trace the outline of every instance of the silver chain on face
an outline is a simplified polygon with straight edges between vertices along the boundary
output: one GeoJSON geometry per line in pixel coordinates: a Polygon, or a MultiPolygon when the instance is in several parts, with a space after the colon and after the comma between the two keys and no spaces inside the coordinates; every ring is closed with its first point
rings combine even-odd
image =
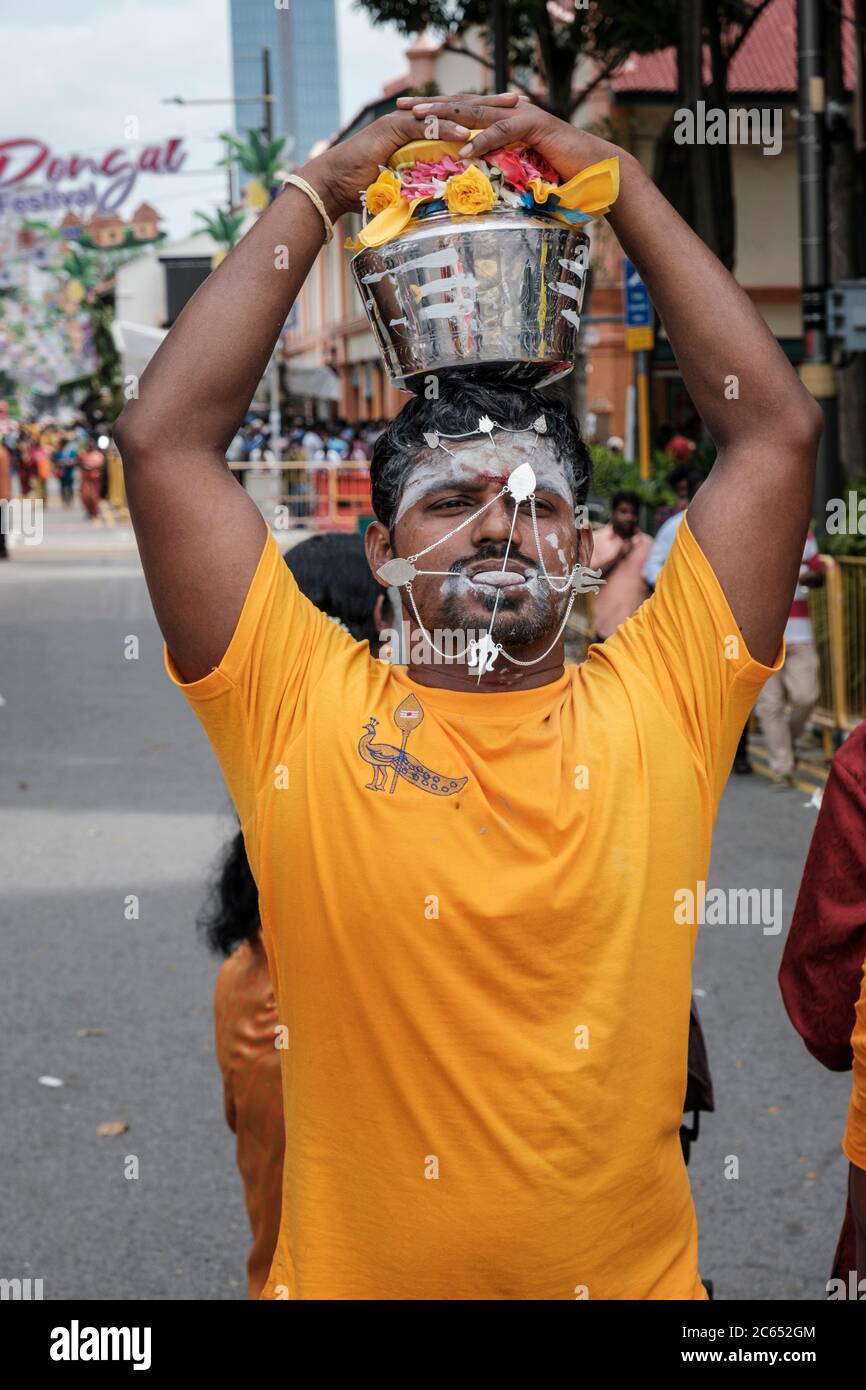
{"type": "Polygon", "coordinates": [[[532,525],[538,556],[544,575],[552,590],[558,593],[565,593],[571,586],[571,576],[566,576],[565,584],[561,587],[554,585],[552,577],[548,574],[543,557],[538,527],[534,493],[529,499],[532,525]]]}
{"type": "Polygon", "coordinates": [[[406,557],[411,564],[451,538],[466,526],[470,524],[480,515],[502,497],[508,489],[504,486],[497,494],[470,516],[462,521],[444,536],[421,551],[406,557]]]}
{"type": "MultiPolygon", "coordinates": [[[[573,581],[575,574],[583,568],[577,563],[567,575],[551,577],[545,565],[537,519],[534,488],[535,478],[530,466],[524,462],[512,471],[508,481],[496,495],[435,542],[400,562],[396,558],[381,568],[400,563],[414,565],[416,561],[447,541],[473,522],[509,491],[514,498],[514,509],[506,552],[502,564],[502,573],[506,568],[521,500],[529,501],[532,527],[542,574],[554,593],[571,592],[561,624],[550,646],[539,656],[530,660],[524,660],[511,656],[500,643],[493,642],[493,632],[500,596],[498,588],[486,639],[487,670],[498,653],[515,666],[530,667],[545,659],[556,646],[562,636],[577,594],[573,581]],[[519,470],[528,468],[528,476],[533,490],[525,494],[522,487],[508,487],[519,470]],[[562,585],[555,584],[553,579],[565,579],[562,585]]],[[[414,615],[424,639],[435,653],[447,661],[460,660],[437,647],[422,621],[413,592],[412,580],[418,574],[456,574],[460,571],[415,571],[411,577],[397,584],[406,589],[414,615]]],[[[425,442],[432,448],[440,447],[451,453],[439,442],[440,438],[463,439],[471,434],[486,433],[495,449],[492,433],[495,424],[486,415],[479,420],[479,429],[466,434],[441,436],[438,432],[425,434],[425,442]]],[[[540,434],[546,432],[546,418],[542,415],[528,428],[535,431],[534,448],[540,434]]],[[[479,667],[479,681],[485,669],[485,661],[476,650],[479,667]]],[[[510,430],[513,434],[526,431],[510,430]]]]}
{"type": "Polygon", "coordinates": [[[571,596],[567,605],[565,614],[559,629],[549,648],[540,656],[530,661],[522,660],[512,656],[498,643],[497,647],[499,653],[508,661],[513,664],[526,667],[535,664],[547,657],[557,644],[564,630],[573,605],[576,598],[576,591],[572,590],[571,596]]]}
{"type": "Polygon", "coordinates": [[[424,638],[432,649],[445,660],[455,661],[461,658],[446,653],[436,646],[431,637],[428,633],[421,619],[412,590],[412,581],[408,581],[404,586],[409,597],[411,605],[420,629],[424,638]]]}

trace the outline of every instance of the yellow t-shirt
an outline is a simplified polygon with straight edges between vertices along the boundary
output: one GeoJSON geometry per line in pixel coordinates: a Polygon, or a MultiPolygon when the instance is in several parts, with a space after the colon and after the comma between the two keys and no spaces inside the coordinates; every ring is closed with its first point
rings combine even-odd
{"type": "Polygon", "coordinates": [[[851,1038],[853,1054],[853,1081],[848,1113],[846,1132],[842,1144],[843,1151],[851,1163],[862,1169],[866,1169],[866,961],[864,961],[864,972],[855,1015],[855,1025],[851,1038]]]}
{"type": "Polygon", "coordinates": [[[714,573],[684,521],[653,597],[582,665],[541,688],[504,694],[458,693],[419,685],[403,668],[379,662],[302,596],[269,535],[232,639],[221,665],[196,683],[183,684],[166,651],[167,672],[189,699],[217,754],[243,826],[286,1047],[281,1056],[286,1135],[281,1232],[264,1298],[387,1300],[701,1299],[695,1214],[678,1134],[686,1085],[691,963],[697,928],[675,922],[675,893],[707,877],[712,823],[742,728],[761,685],[773,670],[751,659],[714,573]]]}

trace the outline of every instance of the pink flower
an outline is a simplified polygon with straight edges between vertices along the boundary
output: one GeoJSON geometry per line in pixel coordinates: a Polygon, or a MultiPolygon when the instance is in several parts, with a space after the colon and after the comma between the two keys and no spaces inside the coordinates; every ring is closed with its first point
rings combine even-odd
{"type": "Polygon", "coordinates": [[[414,175],[404,177],[401,181],[400,194],[402,198],[409,200],[416,198],[439,197],[439,190],[433,182],[421,180],[414,175]]]}
{"type": "Polygon", "coordinates": [[[444,180],[455,174],[464,172],[468,165],[468,161],[463,159],[458,160],[449,155],[445,155],[441,159],[433,161],[422,161],[416,162],[410,174],[426,178],[434,177],[444,180]]]}
{"type": "Polygon", "coordinates": [[[457,160],[450,156],[443,156],[441,159],[417,162],[400,170],[398,174],[401,185],[401,196],[410,200],[417,197],[441,197],[443,192],[442,185],[453,175],[464,172],[468,165],[468,160],[457,160]]]}
{"type": "Polygon", "coordinates": [[[502,148],[485,154],[486,160],[500,169],[508,183],[519,192],[527,191],[529,182],[534,178],[539,177],[552,184],[559,185],[559,176],[549,163],[535,149],[511,150],[502,148]]]}
{"type": "Polygon", "coordinates": [[[549,183],[555,185],[560,184],[560,176],[550,163],[533,147],[528,147],[523,154],[523,160],[536,171],[537,175],[549,183]]]}

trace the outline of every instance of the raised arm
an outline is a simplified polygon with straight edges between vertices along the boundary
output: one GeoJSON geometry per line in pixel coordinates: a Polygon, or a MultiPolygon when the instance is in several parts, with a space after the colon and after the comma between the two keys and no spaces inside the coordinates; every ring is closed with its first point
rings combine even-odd
{"type": "MultiPolygon", "coordinates": [[[[268,532],[261,513],[228,469],[224,453],[245,415],[291,307],[325,240],[324,222],[308,195],[290,184],[189,301],[140,380],[138,398],[127,404],[115,427],[133,523],[156,616],[179,672],[189,682],[206,675],[225,655],[268,532]]],[[[401,145],[424,136],[424,123],[404,112],[382,117],[348,141],[305,165],[299,172],[318,193],[332,222],[359,202],[359,192],[376,179],[380,168],[401,145]]],[[[444,138],[464,138],[466,130],[447,122],[444,138]]]]}
{"type": "Polygon", "coordinates": [[[667,201],[634,157],[616,145],[580,131],[509,93],[510,112],[488,104],[482,99],[465,96],[398,100],[417,115],[434,114],[481,130],[468,151],[479,156],[517,140],[536,147],[566,180],[590,164],[616,155],[620,162],[620,193],[607,217],[626,253],[638,268],[664,324],[687,389],[718,449],[712,473],[689,507],[688,523],[719,579],[752,656],[767,664],[776,656],[793,595],[812,506],[815,464],[822,420],[820,409],[801,383],[769,329],[741,287],[667,201]]]}
{"type": "Polygon", "coordinates": [[[769,329],[743,289],[665,199],[635,159],[623,157],[621,195],[608,218],[628,256],[637,267],[662,320],[689,394],[718,449],[710,476],[689,505],[687,522],[715,571],[753,657],[768,665],[775,658],[790,610],[812,508],[817,447],[822,425],[821,409],[803,386],[769,329]]]}

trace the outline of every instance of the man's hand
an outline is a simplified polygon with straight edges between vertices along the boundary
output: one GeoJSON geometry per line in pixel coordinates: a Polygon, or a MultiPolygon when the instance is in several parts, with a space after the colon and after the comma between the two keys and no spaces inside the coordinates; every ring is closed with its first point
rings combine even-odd
{"type": "MultiPolygon", "coordinates": [[[[577,128],[534,105],[522,94],[505,93],[486,97],[463,94],[439,96],[433,98],[403,97],[397,99],[398,106],[423,119],[433,115],[439,120],[443,131],[448,123],[456,123],[481,131],[468,145],[461,148],[461,156],[483,158],[491,151],[516,143],[533,147],[555,168],[564,183],[585,168],[604,159],[624,154],[620,147],[577,128]]],[[[444,133],[441,138],[452,138],[444,133]]]]}
{"type": "MultiPolygon", "coordinates": [[[[425,121],[403,110],[383,116],[347,140],[336,145],[304,166],[302,174],[322,196],[330,215],[334,220],[344,213],[358,208],[361,193],[380,175],[380,166],[385,166],[396,151],[408,143],[426,138],[425,121]]],[[[469,128],[451,119],[441,119],[436,138],[462,143],[470,133],[469,128]]]]}

